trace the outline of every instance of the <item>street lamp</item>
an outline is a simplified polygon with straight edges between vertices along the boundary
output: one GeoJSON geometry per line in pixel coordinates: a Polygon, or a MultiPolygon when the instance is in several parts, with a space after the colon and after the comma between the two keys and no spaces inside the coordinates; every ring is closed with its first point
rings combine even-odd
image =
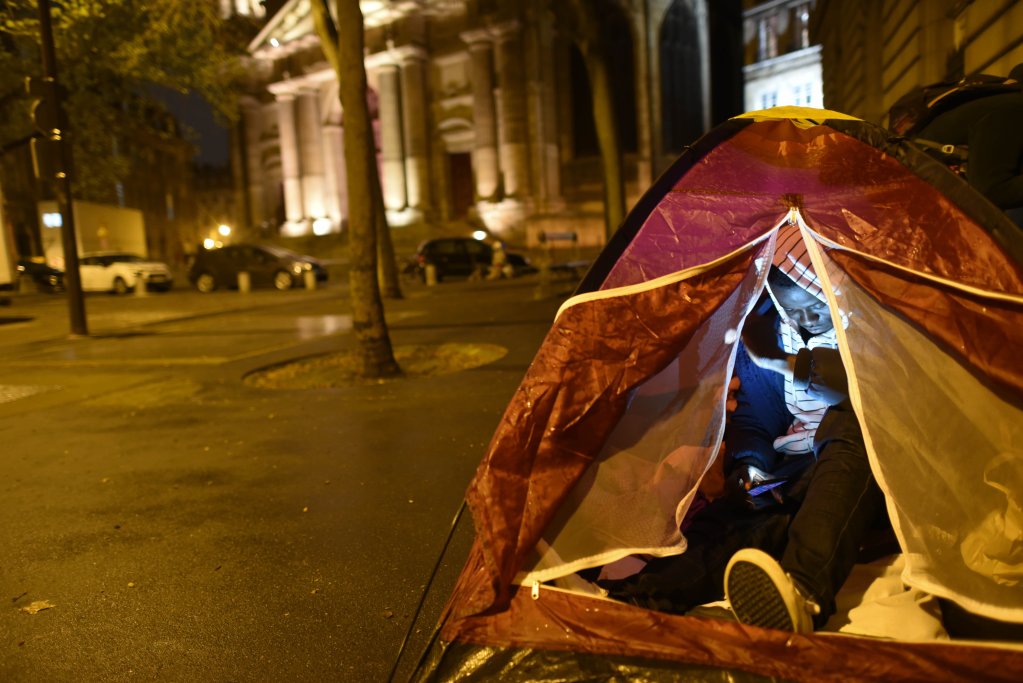
{"type": "Polygon", "coordinates": [[[226,237],[230,235],[231,231],[231,227],[225,224],[221,224],[218,228],[218,232],[221,236],[226,237]]]}

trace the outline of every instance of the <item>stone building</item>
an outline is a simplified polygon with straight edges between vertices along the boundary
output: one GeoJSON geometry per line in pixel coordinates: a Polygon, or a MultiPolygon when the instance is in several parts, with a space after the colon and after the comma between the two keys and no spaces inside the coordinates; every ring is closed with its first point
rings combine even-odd
{"type": "Polygon", "coordinates": [[[1006,75],[1013,66],[1023,62],[1023,0],[929,0],[925,2],[906,0],[863,0],[854,3],[841,0],[817,0],[810,27],[814,40],[822,45],[822,62],[825,106],[880,124],[886,124],[887,112],[893,103],[916,86],[982,73],[1006,75]]]}
{"type": "MultiPolygon", "coordinates": [[[[575,230],[584,245],[603,242],[602,181],[588,81],[579,51],[558,30],[543,0],[363,0],[370,109],[374,118],[385,207],[397,239],[463,229],[470,223],[486,225],[493,235],[532,244],[542,229],[575,230]]],[[[287,0],[250,44],[252,80],[243,107],[239,154],[245,186],[245,224],[269,237],[336,233],[344,228],[348,210],[343,159],[343,121],[335,76],[320,51],[307,0],[287,0]]],[[[606,35],[630,201],[635,199],[681,150],[712,125],[742,111],[742,3],[736,0],[594,0],[593,7],[615,28],[606,35]]]]}
{"type": "Polygon", "coordinates": [[[745,110],[756,110],[788,105],[820,108],[823,101],[822,90],[821,45],[812,43],[809,30],[810,18],[815,4],[815,0],[769,0],[765,2],[748,3],[743,13],[743,30],[745,45],[745,65],[743,69],[745,110]]]}

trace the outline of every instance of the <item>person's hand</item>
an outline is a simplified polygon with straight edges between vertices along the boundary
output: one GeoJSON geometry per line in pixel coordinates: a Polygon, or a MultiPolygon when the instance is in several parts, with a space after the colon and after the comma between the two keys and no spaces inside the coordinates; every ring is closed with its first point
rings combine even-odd
{"type": "Polygon", "coordinates": [[[778,346],[777,335],[772,320],[768,317],[751,314],[746,319],[742,332],[742,339],[747,352],[751,360],[759,367],[791,377],[796,357],[786,353],[778,346]]]}
{"type": "Polygon", "coordinates": [[[753,510],[758,510],[782,503],[783,498],[779,489],[774,487],[758,495],[751,495],[751,491],[755,490],[760,485],[771,480],[772,476],[768,473],[752,465],[746,464],[739,464],[727,475],[725,483],[727,493],[732,499],[753,510]]]}
{"type": "Polygon", "coordinates": [[[726,424],[729,417],[737,408],[737,393],[740,387],[740,380],[738,376],[733,376],[730,381],[727,387],[726,404],[726,424]]]}

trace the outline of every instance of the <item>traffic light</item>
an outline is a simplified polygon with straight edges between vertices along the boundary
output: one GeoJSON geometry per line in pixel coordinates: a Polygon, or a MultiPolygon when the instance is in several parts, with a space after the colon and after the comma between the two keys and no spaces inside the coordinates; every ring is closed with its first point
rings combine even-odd
{"type": "Polygon", "coordinates": [[[60,98],[62,93],[53,78],[45,77],[27,77],[26,82],[26,90],[34,99],[31,106],[31,114],[39,135],[33,138],[30,144],[35,175],[41,179],[63,178],[64,174],[62,145],[64,136],[60,122],[60,98]]]}

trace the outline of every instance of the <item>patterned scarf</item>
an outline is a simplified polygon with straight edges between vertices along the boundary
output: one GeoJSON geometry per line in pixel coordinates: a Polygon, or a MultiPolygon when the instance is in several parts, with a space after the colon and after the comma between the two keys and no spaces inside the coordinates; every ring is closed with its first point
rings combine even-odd
{"type": "MultiPolygon", "coordinates": [[[[796,389],[791,378],[785,378],[785,393],[787,408],[794,418],[787,433],[775,439],[773,444],[776,451],[785,455],[805,453],[811,451],[816,430],[828,407],[826,403],[814,399],[804,390],[796,389]]],[[[773,264],[806,291],[823,302],[827,300],[810,260],[808,252],[798,228],[787,224],[780,229],[773,264]]],[[[804,342],[797,324],[788,317],[768,286],[768,290],[782,318],[780,333],[783,351],[795,355],[802,348],[837,348],[837,332],[833,329],[815,336],[804,342]]]]}

